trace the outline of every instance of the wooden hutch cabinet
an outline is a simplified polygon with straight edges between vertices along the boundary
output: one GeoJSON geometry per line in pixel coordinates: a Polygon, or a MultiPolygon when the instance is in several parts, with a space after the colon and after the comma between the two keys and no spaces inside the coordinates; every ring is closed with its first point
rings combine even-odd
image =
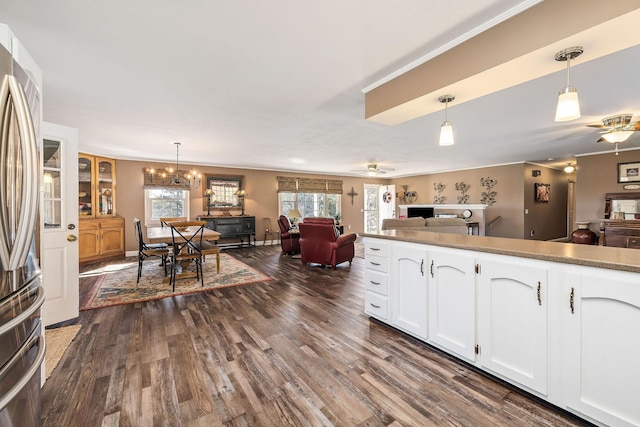
{"type": "Polygon", "coordinates": [[[124,257],[125,252],[124,237],[124,219],[116,215],[116,203],[115,160],[106,158],[79,153],[78,166],[79,196],[79,262],[84,263],[93,262],[113,258],[124,257]]]}
{"type": "Polygon", "coordinates": [[[611,246],[636,249],[640,249],[640,193],[636,192],[629,192],[625,193],[607,193],[605,196],[605,207],[604,218],[600,222],[600,231],[599,244],[605,246],[611,246]]]}

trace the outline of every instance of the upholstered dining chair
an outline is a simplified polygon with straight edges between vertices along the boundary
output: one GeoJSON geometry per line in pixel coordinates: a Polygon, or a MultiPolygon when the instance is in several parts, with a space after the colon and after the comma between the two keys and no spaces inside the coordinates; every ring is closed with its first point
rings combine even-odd
{"type": "Polygon", "coordinates": [[[196,278],[199,279],[204,287],[202,267],[202,251],[201,253],[203,231],[206,224],[206,221],[174,221],[167,224],[171,228],[173,253],[172,257],[170,282],[172,287],[172,291],[175,291],[176,274],[180,264],[194,262],[196,269],[196,278]],[[186,231],[189,227],[198,228],[192,232],[186,233],[186,231]]]}
{"type": "Polygon", "coordinates": [[[187,217],[161,217],[160,220],[161,227],[165,227],[169,225],[170,222],[183,221],[188,221],[187,217]]]}
{"type": "Polygon", "coordinates": [[[273,240],[275,239],[279,241],[280,237],[280,231],[273,228],[272,227],[270,218],[263,218],[262,221],[263,227],[265,231],[264,239],[263,241],[263,245],[266,245],[266,240],[270,240],[270,244],[272,245],[273,244],[273,240]]]}
{"type": "Polygon", "coordinates": [[[157,257],[161,258],[161,264],[164,268],[165,276],[167,275],[167,259],[170,253],[167,243],[145,243],[143,238],[141,222],[139,218],[134,218],[135,235],[138,242],[138,269],[136,287],[139,283],[142,271],[142,265],[144,260],[150,257],[157,257]]]}

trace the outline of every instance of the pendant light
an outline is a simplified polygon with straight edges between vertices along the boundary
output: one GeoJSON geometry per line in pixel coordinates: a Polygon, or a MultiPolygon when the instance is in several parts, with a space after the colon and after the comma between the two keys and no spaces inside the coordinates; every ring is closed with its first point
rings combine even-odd
{"type": "Polygon", "coordinates": [[[555,55],[555,61],[567,61],[567,84],[559,93],[555,119],[556,122],[568,121],[576,119],[580,117],[580,110],[577,91],[576,88],[570,85],[570,61],[583,53],[583,48],[580,46],[575,46],[562,50],[555,55]]]}
{"type": "Polygon", "coordinates": [[[449,94],[438,97],[439,102],[445,103],[445,120],[442,124],[440,133],[439,144],[441,146],[448,146],[454,144],[453,130],[451,122],[447,120],[447,111],[448,103],[454,100],[455,96],[449,94]]]}

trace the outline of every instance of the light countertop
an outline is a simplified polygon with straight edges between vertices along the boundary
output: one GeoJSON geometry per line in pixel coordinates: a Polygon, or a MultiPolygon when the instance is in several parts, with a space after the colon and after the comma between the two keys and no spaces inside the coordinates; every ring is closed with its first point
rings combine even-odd
{"type": "Polygon", "coordinates": [[[507,238],[432,232],[416,230],[403,230],[397,229],[382,231],[375,233],[359,233],[361,237],[384,239],[431,245],[512,256],[593,267],[640,273],[640,250],[566,243],[507,238]]]}

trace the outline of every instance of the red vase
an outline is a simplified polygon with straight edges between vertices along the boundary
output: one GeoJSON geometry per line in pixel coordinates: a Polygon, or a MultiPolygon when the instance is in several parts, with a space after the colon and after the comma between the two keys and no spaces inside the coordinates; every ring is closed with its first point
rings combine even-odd
{"type": "Polygon", "coordinates": [[[571,239],[572,243],[577,244],[585,244],[592,245],[596,243],[596,234],[589,229],[589,222],[577,222],[578,229],[574,230],[571,235],[571,239]]]}

